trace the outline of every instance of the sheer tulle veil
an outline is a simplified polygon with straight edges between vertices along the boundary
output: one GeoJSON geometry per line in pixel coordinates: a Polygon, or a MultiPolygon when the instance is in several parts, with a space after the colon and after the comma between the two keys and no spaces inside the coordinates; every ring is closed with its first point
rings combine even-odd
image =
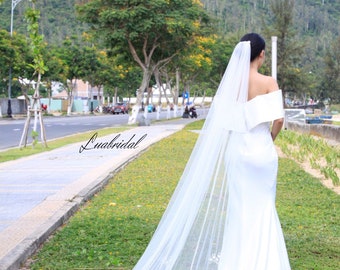
{"type": "Polygon", "coordinates": [[[218,269],[218,265],[223,243],[223,239],[228,198],[228,187],[226,173],[228,169],[225,155],[230,131],[234,130],[242,132],[247,129],[243,113],[241,107],[248,99],[248,85],[250,61],[250,41],[244,41],[237,44],[234,50],[220,84],[204,124],[189,160],[167,208],[147,248],[134,269],[138,270],[195,269],[218,269]]]}

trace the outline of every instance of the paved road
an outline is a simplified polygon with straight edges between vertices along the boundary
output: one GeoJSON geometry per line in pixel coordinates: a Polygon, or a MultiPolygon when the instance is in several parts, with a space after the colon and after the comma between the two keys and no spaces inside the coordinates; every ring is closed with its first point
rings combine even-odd
{"type": "MultiPolygon", "coordinates": [[[[53,139],[78,133],[102,128],[122,125],[127,123],[128,115],[109,115],[97,116],[91,115],[93,116],[83,116],[61,117],[47,117],[43,118],[47,140],[53,139]]],[[[22,135],[25,122],[25,119],[20,119],[16,120],[0,120],[0,149],[4,149],[18,146],[22,135]]],[[[28,138],[28,143],[31,143],[31,138],[30,133],[33,128],[34,119],[32,117],[30,124],[30,128],[28,138]]],[[[40,131],[40,127],[38,123],[37,130],[40,131]]]]}
{"type": "MultiPolygon", "coordinates": [[[[63,117],[44,117],[43,119],[45,127],[46,135],[47,140],[58,138],[65,136],[88,131],[96,130],[107,127],[112,127],[124,125],[128,123],[128,115],[115,115],[110,114],[106,115],[94,115],[63,117]]],[[[17,120],[13,119],[0,119],[0,150],[18,146],[20,142],[25,122],[25,119],[21,119],[17,120]]],[[[28,143],[30,144],[32,140],[30,134],[30,133],[33,128],[34,119],[32,118],[30,123],[30,129],[28,137],[28,143]]],[[[151,121],[157,120],[157,114],[155,112],[146,114],[151,121]]],[[[167,119],[167,111],[162,111],[160,115],[160,119],[167,119]]],[[[203,115],[207,112],[199,109],[198,113],[203,115]]],[[[37,129],[39,132],[40,128],[38,124],[37,129]]],[[[178,111],[178,116],[181,114],[178,111]]]]}

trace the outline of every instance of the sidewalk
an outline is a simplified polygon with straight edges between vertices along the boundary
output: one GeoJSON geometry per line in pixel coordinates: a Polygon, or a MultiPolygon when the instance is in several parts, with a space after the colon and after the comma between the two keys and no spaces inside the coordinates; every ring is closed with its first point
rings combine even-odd
{"type": "Polygon", "coordinates": [[[98,138],[91,138],[87,141],[70,145],[51,151],[9,162],[0,163],[0,270],[19,269],[20,265],[35,252],[44,241],[74,213],[85,201],[89,199],[106,184],[113,175],[131,161],[137,157],[151,145],[180,130],[187,124],[196,120],[186,119],[179,119],[154,125],[134,128],[120,133],[98,138]]]}

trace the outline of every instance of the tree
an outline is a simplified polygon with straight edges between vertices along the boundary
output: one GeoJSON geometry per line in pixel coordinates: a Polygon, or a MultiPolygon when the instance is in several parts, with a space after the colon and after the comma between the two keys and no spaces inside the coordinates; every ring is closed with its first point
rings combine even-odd
{"type": "Polygon", "coordinates": [[[9,68],[12,62],[16,55],[16,53],[15,48],[13,48],[10,36],[8,32],[3,30],[0,30],[0,56],[1,54],[0,61],[0,85],[1,89],[0,96],[4,97],[8,94],[5,92],[5,88],[7,89],[6,85],[7,85],[6,81],[8,81],[8,78],[9,68]]]}
{"type": "Polygon", "coordinates": [[[279,85],[282,90],[284,96],[285,96],[285,92],[290,91],[298,92],[304,90],[303,87],[306,83],[305,77],[306,73],[301,71],[301,66],[297,63],[301,63],[300,59],[302,54],[303,45],[294,38],[296,34],[293,28],[293,22],[294,0],[271,0],[272,21],[266,23],[271,26],[266,26],[266,32],[268,37],[273,36],[278,36],[277,47],[277,69],[278,75],[277,77],[279,85]]]}
{"type": "Polygon", "coordinates": [[[239,38],[233,35],[227,36],[218,36],[215,43],[212,47],[212,51],[211,55],[212,61],[212,67],[210,72],[207,76],[207,81],[210,81],[210,83],[212,90],[211,96],[213,96],[217,89],[225,71],[232,53],[235,46],[238,42],[239,38]]]}
{"type": "MultiPolygon", "coordinates": [[[[116,104],[118,97],[118,92],[124,89],[129,89],[131,84],[134,81],[139,77],[132,71],[136,68],[130,66],[135,63],[131,61],[131,57],[126,57],[126,54],[119,54],[115,53],[111,50],[107,50],[99,48],[100,43],[96,43],[94,37],[87,33],[83,33],[83,46],[81,50],[83,57],[81,72],[81,77],[86,81],[90,82],[91,86],[97,86],[100,98],[101,94],[100,91],[105,89],[105,94],[101,93],[103,98],[107,94],[114,94],[114,101],[116,104]]],[[[102,111],[102,99],[99,98],[99,110],[102,111]]],[[[137,89],[138,85],[132,88],[137,89]]],[[[129,96],[128,91],[126,91],[127,96],[129,96]]]]}
{"type": "Polygon", "coordinates": [[[118,0],[108,1],[94,0],[77,7],[82,19],[90,24],[92,28],[105,42],[105,44],[111,47],[119,47],[123,51],[128,50],[134,60],[141,68],[143,75],[142,81],[137,93],[137,103],[134,109],[134,112],[129,122],[134,124],[143,97],[143,93],[147,90],[152,75],[155,69],[169,62],[182,49],[189,45],[193,36],[200,28],[202,18],[208,18],[198,1],[186,0],[167,1],[165,0],[154,0],[138,1],[118,0]]]}
{"type": "Polygon", "coordinates": [[[49,99],[48,109],[46,110],[50,111],[51,106],[52,90],[52,82],[55,81],[59,81],[64,82],[66,81],[65,76],[66,75],[65,70],[65,66],[64,66],[62,61],[58,55],[57,48],[53,46],[46,46],[42,52],[45,60],[45,64],[47,67],[47,71],[45,71],[44,76],[43,78],[46,85],[47,91],[47,95],[49,99]]]}
{"type": "Polygon", "coordinates": [[[39,89],[40,87],[41,77],[47,69],[44,63],[42,52],[44,45],[43,40],[43,36],[39,34],[39,19],[40,11],[35,9],[35,0],[32,0],[32,8],[27,9],[25,17],[26,17],[28,23],[27,27],[30,39],[30,46],[32,51],[33,57],[33,62],[29,65],[33,68],[34,72],[33,76],[37,77],[35,89],[33,96],[32,110],[29,107],[28,112],[29,110],[19,147],[25,140],[25,147],[27,142],[27,136],[29,125],[31,114],[30,116],[31,111],[35,112],[34,113],[35,119],[32,133],[33,141],[33,147],[36,140],[36,132],[38,117],[40,122],[41,136],[41,140],[47,148],[47,146],[45,134],[45,130],[42,118],[41,106],[39,89]]]}
{"type": "Polygon", "coordinates": [[[332,104],[340,102],[340,46],[339,48],[340,41],[340,37],[336,38],[331,47],[328,51],[324,60],[325,62],[325,69],[323,75],[323,79],[321,82],[320,87],[321,89],[320,98],[324,99],[326,98],[330,100],[332,104]]]}
{"type": "Polygon", "coordinates": [[[6,30],[0,30],[0,92],[0,96],[6,97],[8,92],[4,92],[8,89],[9,67],[12,66],[12,79],[15,83],[12,88],[12,96],[17,96],[21,94],[21,90],[20,85],[18,82],[19,78],[30,78],[33,73],[33,68],[27,64],[32,62],[32,53],[28,45],[26,37],[22,35],[18,34],[14,32],[12,38],[6,30]]]}
{"type": "Polygon", "coordinates": [[[82,50],[80,43],[77,37],[72,37],[64,40],[63,45],[59,48],[57,53],[59,58],[62,60],[64,68],[64,81],[61,81],[67,89],[68,97],[67,115],[70,115],[73,103],[74,97],[74,92],[75,84],[77,79],[81,78],[82,74],[83,63],[82,50]]]}
{"type": "MultiPolygon", "coordinates": [[[[218,37],[215,35],[208,35],[206,36],[198,36],[190,47],[187,51],[187,55],[181,60],[181,72],[184,86],[184,90],[190,93],[192,88],[194,91],[194,98],[199,94],[205,97],[207,92],[208,88],[212,89],[213,87],[215,92],[217,88],[212,80],[217,79],[219,82],[223,74],[218,76],[212,74],[212,71],[217,69],[216,68],[219,62],[227,59],[223,57],[228,48],[224,48],[223,52],[215,59],[214,51],[217,47],[218,37]]],[[[226,61],[224,64],[224,70],[226,67],[226,61]]],[[[209,93],[213,95],[214,91],[209,93]]]]}
{"type": "MultiPolygon", "coordinates": [[[[102,112],[102,101],[100,92],[102,87],[103,82],[103,78],[101,74],[104,68],[105,55],[102,55],[94,45],[86,46],[81,48],[82,57],[80,73],[81,78],[85,81],[88,81],[91,87],[90,92],[90,96],[89,96],[91,107],[91,112],[93,112],[93,95],[92,91],[94,86],[97,86],[98,92],[98,96],[99,108],[102,112]]],[[[102,53],[105,54],[105,52],[102,53]]]]}
{"type": "Polygon", "coordinates": [[[110,51],[102,51],[103,56],[103,70],[100,75],[102,79],[106,94],[109,94],[115,96],[113,101],[115,104],[118,100],[119,96],[131,97],[136,95],[136,89],[138,89],[139,84],[141,80],[140,71],[136,65],[132,62],[130,57],[125,54],[118,54],[114,52],[110,51]]]}

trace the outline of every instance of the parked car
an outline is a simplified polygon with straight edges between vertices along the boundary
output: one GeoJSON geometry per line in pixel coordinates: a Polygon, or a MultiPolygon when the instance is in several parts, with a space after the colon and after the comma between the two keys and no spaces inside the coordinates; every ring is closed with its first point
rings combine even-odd
{"type": "Polygon", "coordinates": [[[118,102],[120,103],[116,103],[113,107],[111,111],[113,114],[117,114],[121,113],[123,114],[128,113],[128,107],[127,103],[123,102],[118,102]]]}

